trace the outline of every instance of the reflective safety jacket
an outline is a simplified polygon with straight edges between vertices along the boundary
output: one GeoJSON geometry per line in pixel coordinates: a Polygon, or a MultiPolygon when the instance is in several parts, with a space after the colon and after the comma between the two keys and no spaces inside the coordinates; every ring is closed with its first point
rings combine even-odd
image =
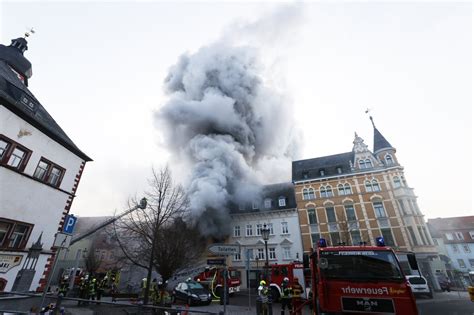
{"type": "Polygon", "coordinates": [[[281,298],[286,299],[287,299],[291,298],[293,294],[293,291],[290,285],[286,283],[282,283],[281,287],[282,289],[281,298]]]}

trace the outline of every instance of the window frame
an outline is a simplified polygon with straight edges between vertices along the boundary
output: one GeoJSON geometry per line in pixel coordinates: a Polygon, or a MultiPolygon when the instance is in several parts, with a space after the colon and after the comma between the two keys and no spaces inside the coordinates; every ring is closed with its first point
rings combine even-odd
{"type": "Polygon", "coordinates": [[[398,176],[394,176],[393,179],[393,186],[394,188],[398,188],[402,186],[400,178],[398,176]]]}
{"type": "Polygon", "coordinates": [[[354,205],[352,204],[345,204],[344,207],[344,209],[347,221],[350,222],[358,222],[357,217],[354,205]],[[353,215],[353,219],[350,219],[348,213],[347,209],[352,209],[353,215]]]}
{"type": "Polygon", "coordinates": [[[350,184],[349,183],[345,183],[344,186],[345,195],[351,195],[352,193],[352,188],[350,184]]]}
{"type": "Polygon", "coordinates": [[[309,225],[313,225],[318,224],[318,220],[316,210],[315,208],[308,208],[307,211],[308,219],[308,223],[309,225]],[[315,222],[312,222],[311,218],[314,217],[309,213],[314,213],[315,222]]]}
{"type": "Polygon", "coordinates": [[[253,228],[252,224],[246,224],[246,237],[250,237],[254,236],[253,233],[253,228]]]}
{"type": "Polygon", "coordinates": [[[384,158],[386,165],[393,165],[394,163],[394,162],[393,158],[391,154],[387,153],[384,157],[384,158]]]}
{"type": "Polygon", "coordinates": [[[285,207],[286,205],[286,197],[282,196],[280,196],[278,200],[279,207],[285,207]]]}
{"type": "Polygon", "coordinates": [[[0,164],[10,169],[20,171],[18,172],[23,172],[27,165],[33,152],[26,147],[0,133],[0,140],[1,140],[7,143],[7,146],[3,153],[2,157],[0,159],[0,164]],[[19,149],[25,153],[20,163],[15,167],[9,164],[10,159],[15,149],[19,149]]]}
{"type": "Polygon", "coordinates": [[[464,240],[464,236],[462,232],[454,232],[454,233],[456,240],[464,240]]]}
{"type": "Polygon", "coordinates": [[[325,206],[325,210],[328,224],[329,223],[334,223],[338,222],[337,217],[336,210],[335,212],[335,207],[333,206],[327,206],[326,208],[325,206]],[[334,215],[334,220],[332,221],[330,221],[329,214],[328,210],[332,210],[332,214],[334,215]]]}
{"type": "MultiPolygon", "coordinates": [[[[60,187],[61,184],[66,171],[66,169],[55,163],[43,157],[41,157],[37,165],[33,174],[33,178],[34,178],[44,183],[53,187],[60,187]],[[43,178],[36,177],[36,173],[39,167],[42,162],[47,164],[48,168],[43,178]],[[54,184],[50,182],[51,176],[52,173],[55,168],[59,170],[60,172],[57,182],[54,184]]],[[[240,210],[240,206],[239,204],[239,208],[240,210]]]]}
{"type": "Polygon", "coordinates": [[[267,209],[271,209],[272,205],[272,201],[271,198],[265,198],[264,201],[264,208],[267,209]]]}
{"type": "Polygon", "coordinates": [[[274,260],[278,259],[276,257],[276,248],[274,247],[269,247],[268,250],[269,257],[267,258],[270,260],[274,260]]]}
{"type": "Polygon", "coordinates": [[[458,257],[457,262],[460,268],[464,269],[467,268],[467,264],[466,266],[464,259],[460,258],[459,259],[458,257]]]}
{"type": "Polygon", "coordinates": [[[283,251],[283,259],[286,260],[291,260],[292,258],[291,251],[291,247],[289,246],[284,246],[286,247],[282,247],[283,251]]]}
{"type": "Polygon", "coordinates": [[[234,237],[241,237],[241,234],[240,225],[236,225],[235,227],[234,225],[234,237]]]}
{"type": "Polygon", "coordinates": [[[0,223],[5,223],[9,225],[2,241],[0,244],[0,249],[6,249],[23,250],[26,246],[31,235],[32,231],[34,227],[34,224],[29,223],[21,221],[18,221],[0,217],[0,223]],[[9,245],[12,241],[12,237],[15,232],[17,226],[22,226],[26,227],[26,231],[17,247],[13,247],[9,245]]]}
{"type": "Polygon", "coordinates": [[[289,227],[288,222],[284,221],[285,222],[281,222],[281,231],[283,235],[285,235],[289,234],[289,227]]]}
{"type": "Polygon", "coordinates": [[[376,218],[388,218],[387,213],[384,206],[383,201],[374,201],[373,200],[372,205],[374,212],[376,218]],[[380,207],[376,207],[376,203],[378,205],[380,204],[383,211],[383,216],[380,216],[377,214],[381,214],[380,211],[377,211],[381,208],[380,207]]]}
{"type": "Polygon", "coordinates": [[[338,184],[337,187],[338,194],[339,196],[343,196],[345,195],[345,191],[344,186],[343,184],[338,184]]]}

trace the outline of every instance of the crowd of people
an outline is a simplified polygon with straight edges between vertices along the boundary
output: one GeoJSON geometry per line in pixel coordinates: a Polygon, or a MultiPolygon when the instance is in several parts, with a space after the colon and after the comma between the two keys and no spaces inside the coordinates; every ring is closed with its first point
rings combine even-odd
{"type": "MultiPolygon", "coordinates": [[[[285,277],[281,286],[281,294],[280,298],[281,304],[281,315],[285,315],[285,310],[288,309],[288,314],[295,314],[300,315],[301,311],[300,307],[303,302],[301,295],[303,292],[303,287],[301,286],[297,277],[294,277],[293,282],[294,283],[290,283],[289,278],[285,277]]],[[[271,308],[272,297],[272,293],[265,280],[261,280],[259,284],[258,291],[258,296],[259,302],[261,306],[259,310],[261,315],[266,315],[271,314],[269,308],[271,308]]]]}

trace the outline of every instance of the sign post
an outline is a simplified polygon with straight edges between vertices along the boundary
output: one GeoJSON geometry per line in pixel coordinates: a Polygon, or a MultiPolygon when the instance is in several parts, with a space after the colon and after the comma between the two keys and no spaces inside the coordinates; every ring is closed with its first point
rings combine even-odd
{"type": "Polygon", "coordinates": [[[246,252],[246,261],[247,279],[248,297],[249,308],[249,312],[251,309],[251,305],[250,280],[250,262],[251,256],[250,258],[251,249],[247,249],[246,252]]]}
{"type": "MultiPolygon", "coordinates": [[[[240,254],[240,244],[224,244],[216,243],[208,246],[208,251],[214,254],[227,257],[231,255],[240,254]]],[[[228,267],[225,263],[225,258],[219,259],[208,259],[208,265],[209,261],[219,263],[224,262],[224,281],[223,302],[224,307],[223,312],[224,315],[226,314],[226,307],[228,295],[227,293],[228,291],[227,287],[228,285],[227,281],[228,279],[228,267]]]]}

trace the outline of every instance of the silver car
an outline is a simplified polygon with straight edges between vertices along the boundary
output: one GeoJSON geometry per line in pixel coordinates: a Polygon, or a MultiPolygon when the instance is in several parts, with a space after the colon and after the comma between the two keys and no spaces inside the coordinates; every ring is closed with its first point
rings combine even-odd
{"type": "Polygon", "coordinates": [[[410,275],[405,277],[407,279],[412,290],[415,296],[426,296],[430,298],[430,299],[433,298],[433,293],[428,285],[427,280],[423,276],[415,275],[410,275]]]}

